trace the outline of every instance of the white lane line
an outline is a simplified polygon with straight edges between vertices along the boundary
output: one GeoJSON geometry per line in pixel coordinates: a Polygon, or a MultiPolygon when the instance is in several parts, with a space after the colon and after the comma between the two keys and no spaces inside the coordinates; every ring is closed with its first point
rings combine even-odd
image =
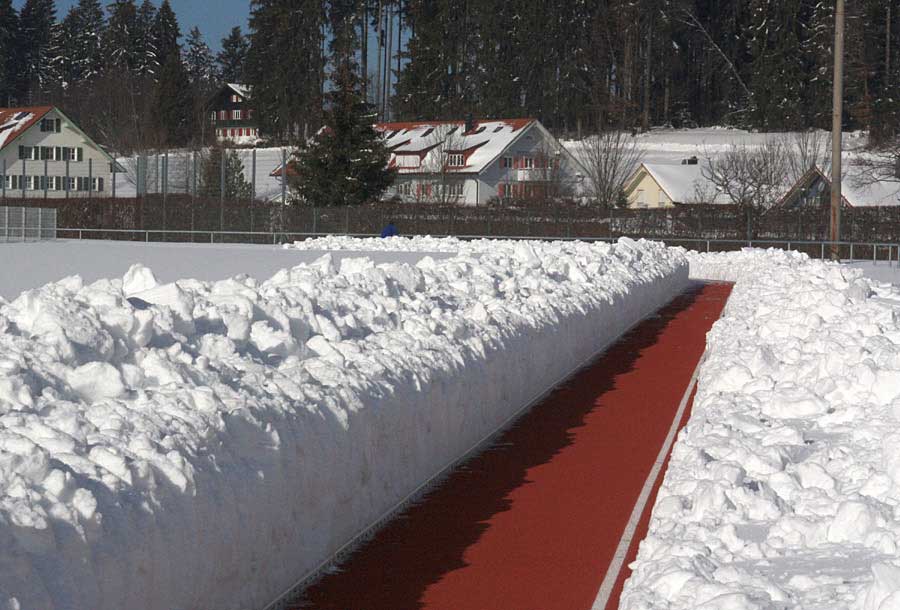
{"type": "Polygon", "coordinates": [[[673,444],[698,377],[703,357],[693,373],[689,384],[684,394],[668,434],[651,471],[647,478],[624,531],[591,610],[606,610],[614,586],[623,567],[627,554],[632,542],[639,522],[648,502],[654,486],[661,473],[664,464],[673,444]]]}

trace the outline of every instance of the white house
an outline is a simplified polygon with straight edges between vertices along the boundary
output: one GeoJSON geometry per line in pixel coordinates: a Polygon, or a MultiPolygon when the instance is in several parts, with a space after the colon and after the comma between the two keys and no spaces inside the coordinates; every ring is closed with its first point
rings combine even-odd
{"type": "Polygon", "coordinates": [[[111,193],[112,158],[56,107],[0,108],[0,187],[7,198],[40,197],[59,198],[68,196],[85,196],[90,193],[105,197],[111,193]]]}
{"type": "Polygon", "coordinates": [[[386,145],[391,154],[389,164],[398,170],[397,180],[385,197],[408,201],[424,201],[474,205],[484,204],[493,199],[544,199],[550,196],[580,193],[585,172],[575,158],[536,119],[496,119],[481,121],[433,121],[377,124],[375,128],[384,135],[386,145]]]}
{"type": "Polygon", "coordinates": [[[716,189],[715,185],[703,175],[702,166],[692,159],[679,165],[671,164],[656,164],[642,163],[626,184],[625,191],[628,201],[628,207],[636,209],[649,209],[670,208],[677,205],[697,203],[714,204],[731,204],[730,199],[716,189]]]}

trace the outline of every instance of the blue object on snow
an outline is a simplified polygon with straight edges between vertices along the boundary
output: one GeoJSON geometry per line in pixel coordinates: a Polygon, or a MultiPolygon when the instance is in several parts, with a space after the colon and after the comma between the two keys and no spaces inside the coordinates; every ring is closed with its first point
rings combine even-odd
{"type": "Polygon", "coordinates": [[[399,234],[397,229],[393,222],[389,222],[384,228],[381,233],[381,238],[385,238],[397,236],[399,234]]]}

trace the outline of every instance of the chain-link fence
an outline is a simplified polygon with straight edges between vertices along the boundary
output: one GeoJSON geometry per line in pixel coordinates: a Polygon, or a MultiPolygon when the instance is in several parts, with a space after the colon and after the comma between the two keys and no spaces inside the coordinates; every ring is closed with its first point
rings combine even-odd
{"type": "Polygon", "coordinates": [[[28,207],[19,206],[15,207],[5,206],[0,206],[0,242],[16,242],[54,239],[56,235],[57,223],[57,210],[52,208],[28,207]]]}

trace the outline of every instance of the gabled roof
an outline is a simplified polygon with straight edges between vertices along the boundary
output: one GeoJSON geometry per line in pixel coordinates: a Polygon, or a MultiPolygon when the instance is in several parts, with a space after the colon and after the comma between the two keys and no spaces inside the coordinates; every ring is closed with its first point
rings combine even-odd
{"type": "Polygon", "coordinates": [[[51,106],[39,106],[37,107],[0,108],[0,150],[9,145],[49,113],[54,108],[51,106]]]}
{"type": "MultiPolygon", "coordinates": [[[[863,185],[859,184],[851,169],[842,181],[842,202],[844,206],[857,207],[894,206],[900,205],[900,183],[889,181],[878,181],[871,184],[863,185]]],[[[780,201],[778,205],[784,205],[795,194],[799,191],[810,187],[816,178],[820,178],[831,188],[831,178],[820,167],[816,166],[806,172],[791,188],[780,201]]]]}
{"type": "MultiPolygon", "coordinates": [[[[375,125],[375,129],[385,135],[385,145],[393,154],[402,155],[418,154],[423,155],[443,141],[448,141],[447,151],[468,153],[465,167],[451,170],[457,173],[480,173],[494,161],[532,125],[538,122],[534,119],[523,119],[496,119],[474,122],[471,130],[465,131],[466,122],[461,120],[380,123],[375,125]]],[[[422,173],[420,168],[401,168],[400,173],[422,173]]]]}
{"type": "Polygon", "coordinates": [[[654,164],[642,163],[629,182],[629,191],[633,189],[636,182],[643,173],[648,173],[651,177],[674,203],[683,204],[695,201],[700,194],[709,194],[713,196],[711,201],[706,201],[702,203],[728,204],[732,202],[727,197],[716,189],[712,182],[705,177],[701,166],[697,164],[690,165],[654,164]]]}
{"type": "Polygon", "coordinates": [[[68,127],[83,137],[85,141],[106,157],[111,163],[116,161],[103,147],[98,144],[83,131],[67,116],[58,108],[51,106],[41,106],[37,107],[0,108],[0,150],[4,149],[33,127],[50,112],[55,111],[66,123],[68,127]]]}
{"type": "Polygon", "coordinates": [[[224,87],[231,89],[235,93],[239,95],[244,98],[249,98],[250,96],[251,89],[249,86],[237,83],[227,83],[224,87]]]}

